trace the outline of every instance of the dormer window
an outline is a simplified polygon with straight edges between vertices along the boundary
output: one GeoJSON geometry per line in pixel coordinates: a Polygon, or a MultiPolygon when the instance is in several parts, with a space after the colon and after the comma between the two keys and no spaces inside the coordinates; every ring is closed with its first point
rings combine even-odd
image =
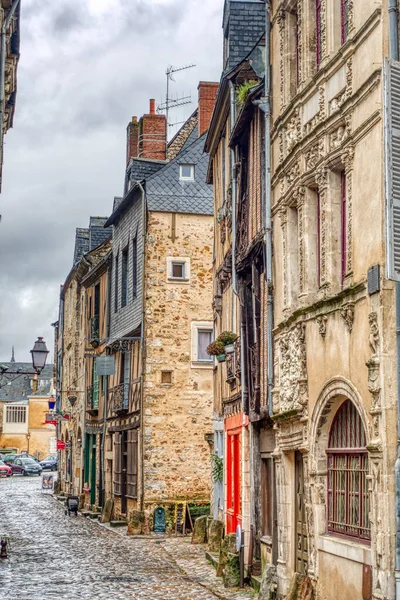
{"type": "Polygon", "coordinates": [[[180,165],[180,180],[187,181],[193,181],[194,179],[194,165],[188,164],[184,164],[186,165],[180,165]]]}

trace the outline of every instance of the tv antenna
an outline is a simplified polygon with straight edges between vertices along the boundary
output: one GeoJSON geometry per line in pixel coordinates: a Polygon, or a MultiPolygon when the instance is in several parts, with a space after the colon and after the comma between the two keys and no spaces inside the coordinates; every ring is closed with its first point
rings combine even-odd
{"type": "Polygon", "coordinates": [[[170,83],[171,81],[175,82],[174,74],[181,71],[193,68],[197,65],[195,64],[189,64],[184,66],[175,68],[171,65],[167,67],[166,74],[167,80],[166,97],[166,101],[158,106],[157,111],[158,113],[165,111],[167,127],[177,125],[175,124],[169,124],[169,112],[171,109],[186,105],[191,103],[191,95],[179,97],[181,98],[170,98],[170,83]]]}

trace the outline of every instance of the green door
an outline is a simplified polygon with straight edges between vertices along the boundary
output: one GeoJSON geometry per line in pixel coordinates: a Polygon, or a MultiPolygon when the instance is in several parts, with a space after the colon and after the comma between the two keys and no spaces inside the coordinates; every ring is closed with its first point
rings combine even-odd
{"type": "Polygon", "coordinates": [[[95,436],[92,435],[91,454],[91,471],[90,484],[91,504],[94,505],[96,501],[96,445],[96,441],[95,436]]]}

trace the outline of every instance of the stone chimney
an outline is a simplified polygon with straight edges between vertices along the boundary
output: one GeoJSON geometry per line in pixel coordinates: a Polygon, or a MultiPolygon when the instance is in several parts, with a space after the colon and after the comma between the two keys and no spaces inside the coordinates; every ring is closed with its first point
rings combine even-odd
{"type": "Polygon", "coordinates": [[[155,100],[151,98],[150,103],[149,114],[145,114],[139,121],[138,140],[138,158],[161,160],[166,160],[167,140],[167,133],[166,116],[161,114],[156,114],[155,105],[155,100]]]}
{"type": "Polygon", "coordinates": [[[198,132],[200,136],[209,129],[210,122],[214,107],[219,84],[215,82],[209,82],[201,81],[198,86],[198,132]]]}
{"type": "Polygon", "coordinates": [[[126,163],[127,167],[131,158],[137,157],[138,153],[138,148],[139,126],[136,116],[133,116],[131,121],[128,125],[127,130],[127,144],[126,163]]]}

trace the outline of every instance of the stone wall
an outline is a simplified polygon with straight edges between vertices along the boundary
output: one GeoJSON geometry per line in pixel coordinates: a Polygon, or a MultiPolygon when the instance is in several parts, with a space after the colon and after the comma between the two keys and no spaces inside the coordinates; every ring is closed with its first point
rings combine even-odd
{"type": "Polygon", "coordinates": [[[200,364],[192,361],[192,322],[212,322],[212,253],[213,225],[211,216],[189,215],[176,214],[176,240],[172,240],[171,233],[172,215],[165,213],[150,213],[148,224],[146,274],[146,313],[145,318],[146,358],[143,411],[144,437],[143,443],[144,479],[144,497],[145,507],[170,500],[208,500],[210,493],[210,448],[204,436],[212,432],[212,364],[200,364]],[[167,257],[190,258],[190,282],[169,282],[167,276],[167,257]],[[162,383],[162,374],[165,370],[171,372],[171,383],[162,383]]]}

